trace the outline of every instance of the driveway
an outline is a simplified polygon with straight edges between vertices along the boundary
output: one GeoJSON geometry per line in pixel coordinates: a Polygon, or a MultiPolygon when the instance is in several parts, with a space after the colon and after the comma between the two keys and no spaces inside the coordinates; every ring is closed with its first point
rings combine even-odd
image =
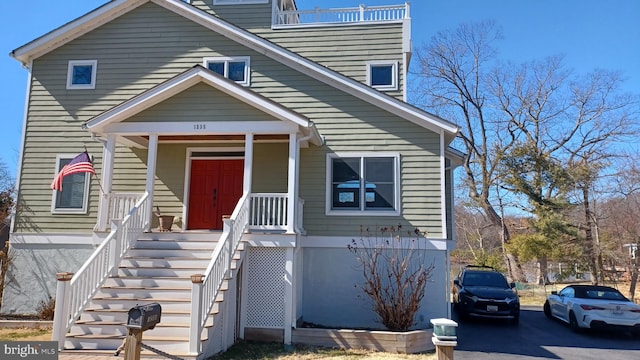
{"type": "Polygon", "coordinates": [[[551,359],[610,360],[640,360],[640,339],[627,333],[605,332],[588,332],[574,333],[564,324],[559,321],[550,320],[545,317],[542,311],[542,307],[523,306],[521,310],[521,317],[519,326],[512,325],[505,321],[470,320],[460,323],[454,313],[454,320],[459,322],[458,333],[458,344],[454,353],[455,360],[491,360],[514,359],[551,359]]]}

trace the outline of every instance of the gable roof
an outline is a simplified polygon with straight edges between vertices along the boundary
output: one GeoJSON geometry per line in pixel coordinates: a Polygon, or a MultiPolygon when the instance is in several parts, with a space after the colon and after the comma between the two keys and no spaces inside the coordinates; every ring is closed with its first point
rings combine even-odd
{"type": "Polygon", "coordinates": [[[204,83],[255,108],[280,120],[292,123],[300,129],[310,142],[316,145],[322,145],[322,139],[312,121],[305,117],[279,104],[205,68],[199,64],[176,76],[155,86],[132,98],[94,117],[83,124],[83,128],[95,133],[100,133],[108,129],[109,125],[125,120],[199,83],[204,83]]]}
{"type": "Polygon", "coordinates": [[[459,126],[415,107],[323,66],[223,20],[180,0],[113,0],[104,5],[34,40],[11,52],[11,56],[26,65],[35,59],[142,5],[151,2],[188,19],[202,26],[241,44],[289,67],[333,87],[350,94],[364,101],[382,108],[391,113],[444,136],[446,144],[451,142],[459,131],[459,126]]]}

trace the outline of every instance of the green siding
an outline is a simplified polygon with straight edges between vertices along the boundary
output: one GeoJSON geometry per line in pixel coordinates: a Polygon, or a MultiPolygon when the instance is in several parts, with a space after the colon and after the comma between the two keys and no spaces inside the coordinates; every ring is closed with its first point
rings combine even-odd
{"type": "MultiPolygon", "coordinates": [[[[375,60],[398,61],[399,79],[399,91],[384,91],[390,95],[403,99],[402,89],[405,85],[402,43],[403,27],[402,23],[380,24],[368,24],[329,26],[319,26],[285,29],[271,29],[272,4],[228,6],[212,6],[213,0],[196,0],[192,4],[205,11],[213,14],[311,60],[363,83],[366,83],[366,62],[375,60]]],[[[390,3],[402,3],[391,1],[390,3]]]]}
{"type": "MultiPolygon", "coordinates": [[[[55,158],[58,153],[79,153],[85,146],[94,157],[98,177],[102,172],[102,146],[81,129],[81,124],[96,115],[202,62],[204,56],[250,56],[252,73],[250,89],[313,120],[326,141],[323,147],[312,146],[301,150],[300,196],[305,199],[305,227],[310,235],[331,235],[358,234],[359,225],[389,225],[404,223],[426,230],[434,237],[441,233],[440,168],[440,148],[438,135],[315,80],[155,5],[149,3],[40,58],[35,61],[20,185],[20,210],[17,216],[17,231],[54,232],[90,232],[95,223],[100,189],[95,177],[91,182],[90,212],[86,215],[50,215],[51,193],[49,186],[55,172],[55,158]],[[324,215],[326,154],[339,151],[370,151],[397,152],[401,154],[403,216],[390,218],[338,217],[324,215]],[[97,85],[95,90],[65,90],[68,60],[98,59],[97,85]]],[[[135,121],[170,121],[180,115],[182,121],[204,118],[242,120],[265,120],[269,117],[205,85],[198,85],[137,115],[135,121]]],[[[182,213],[186,151],[187,146],[215,146],[210,144],[161,144],[159,150],[154,205],[160,205],[163,212],[182,213]]],[[[288,143],[260,143],[255,145],[253,192],[286,192],[288,143]]],[[[119,146],[115,155],[113,191],[143,192],[145,184],[147,151],[119,146]]],[[[319,31],[346,43],[350,37],[374,36],[373,28],[363,26],[319,31]]],[[[330,37],[316,42],[334,52],[335,58],[367,58],[366,51],[336,52],[349,46],[330,47],[334,40],[330,37]]],[[[302,44],[304,30],[288,46],[299,46],[301,52],[313,52],[314,45],[302,44]]],[[[354,78],[362,78],[366,67],[349,74],[351,60],[344,60],[344,71],[354,78]]],[[[269,31],[270,35],[285,43],[286,32],[269,31]]],[[[331,66],[342,69],[341,59],[331,66]]],[[[383,51],[374,53],[377,60],[383,51]]]]}

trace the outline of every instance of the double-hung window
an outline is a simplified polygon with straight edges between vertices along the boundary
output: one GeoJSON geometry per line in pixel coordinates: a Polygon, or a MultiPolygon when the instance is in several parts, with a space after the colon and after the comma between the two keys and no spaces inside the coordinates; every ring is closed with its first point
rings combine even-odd
{"type": "MultiPolygon", "coordinates": [[[[90,173],[84,172],[66,175],[62,181],[62,191],[53,190],[52,209],[52,213],[87,213],[88,194],[89,192],[90,173]]],[[[56,162],[56,174],[76,156],[77,155],[58,155],[56,162]]]]}
{"type": "Polygon", "coordinates": [[[367,84],[379,90],[398,90],[398,62],[378,61],[367,62],[367,84]]]}
{"type": "Polygon", "coordinates": [[[71,60],[68,64],[67,82],[66,87],[68,89],[95,89],[96,83],[97,64],[97,60],[71,60]]]}
{"type": "Polygon", "coordinates": [[[250,85],[250,61],[249,57],[211,57],[204,59],[204,66],[210,70],[242,85],[250,85]]]}
{"type": "Polygon", "coordinates": [[[398,154],[387,154],[367,153],[365,154],[330,154],[327,158],[327,202],[326,211],[328,215],[370,215],[393,216],[400,214],[400,189],[399,170],[400,158],[398,154]]]}

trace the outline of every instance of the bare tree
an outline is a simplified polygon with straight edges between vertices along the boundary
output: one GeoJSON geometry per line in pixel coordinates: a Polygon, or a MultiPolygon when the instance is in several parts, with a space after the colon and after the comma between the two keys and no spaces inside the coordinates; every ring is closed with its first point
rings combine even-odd
{"type": "MultiPolygon", "coordinates": [[[[493,46],[494,42],[501,37],[500,29],[492,22],[484,22],[472,25],[464,24],[452,31],[437,33],[431,40],[416,52],[419,65],[419,79],[415,102],[424,107],[445,117],[456,120],[463,129],[460,138],[467,154],[463,166],[469,198],[482,210],[493,226],[500,231],[502,244],[508,244],[510,237],[509,231],[495,203],[496,195],[491,192],[497,182],[497,170],[501,154],[506,152],[513,144],[513,139],[499,135],[509,126],[508,119],[494,111],[496,103],[492,103],[490,74],[492,73],[497,52],[493,46]]],[[[505,264],[511,278],[516,281],[527,282],[515,255],[508,252],[503,246],[505,264]]]]}
{"type": "Polygon", "coordinates": [[[505,260],[511,276],[518,281],[525,281],[517,256],[509,250],[510,234],[505,222],[500,201],[504,191],[520,195],[522,209],[538,217],[561,219],[548,211],[560,212],[568,203],[568,197],[571,192],[582,195],[580,203],[584,209],[584,243],[593,274],[598,274],[598,251],[591,231],[594,226],[590,203],[590,192],[597,181],[599,172],[614,153],[612,146],[630,133],[636,111],[635,97],[621,92],[622,76],[616,72],[597,70],[583,77],[575,76],[563,66],[562,57],[555,56],[518,65],[498,62],[493,43],[500,38],[500,32],[494,22],[483,22],[471,25],[462,25],[454,31],[437,33],[417,54],[420,65],[420,96],[417,101],[423,106],[457,120],[464,129],[460,138],[468,155],[463,167],[470,199],[481,207],[494,226],[501,230],[505,260]]]}

